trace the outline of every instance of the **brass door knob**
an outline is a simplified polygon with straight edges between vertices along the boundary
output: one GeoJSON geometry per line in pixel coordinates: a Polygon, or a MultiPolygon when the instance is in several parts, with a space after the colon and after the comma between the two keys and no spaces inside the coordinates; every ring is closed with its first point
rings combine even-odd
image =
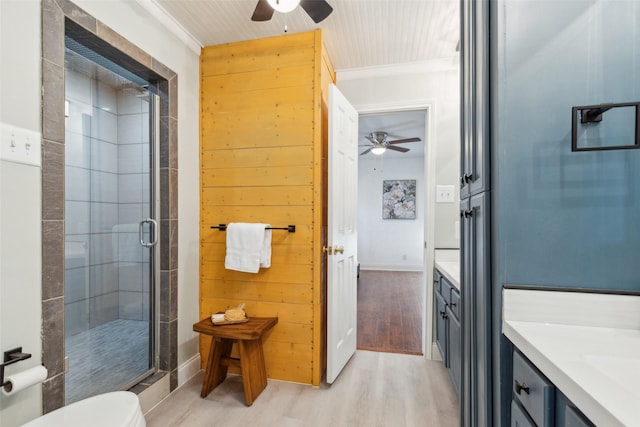
{"type": "Polygon", "coordinates": [[[338,246],[334,248],[334,253],[338,253],[343,254],[344,252],[344,247],[340,246],[338,246]]]}
{"type": "Polygon", "coordinates": [[[328,255],[332,255],[334,250],[332,246],[323,246],[322,251],[328,255]]]}

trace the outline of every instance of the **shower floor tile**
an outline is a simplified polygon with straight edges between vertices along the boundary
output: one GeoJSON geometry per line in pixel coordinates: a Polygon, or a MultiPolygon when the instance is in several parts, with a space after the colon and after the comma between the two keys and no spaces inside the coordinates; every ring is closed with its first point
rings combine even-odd
{"type": "Polygon", "coordinates": [[[72,336],[66,339],[66,351],[69,361],[69,369],[65,377],[65,400],[67,404],[98,394],[111,391],[121,390],[137,377],[143,374],[149,370],[149,323],[144,321],[118,319],[72,336]]]}

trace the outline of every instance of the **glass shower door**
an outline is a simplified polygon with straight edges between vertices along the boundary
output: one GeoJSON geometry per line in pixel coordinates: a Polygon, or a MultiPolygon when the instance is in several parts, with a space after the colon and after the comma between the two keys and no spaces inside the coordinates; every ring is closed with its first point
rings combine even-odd
{"type": "Polygon", "coordinates": [[[134,82],[113,71],[86,58],[86,54],[68,48],[66,53],[65,198],[65,349],[68,360],[68,370],[65,377],[66,404],[100,393],[129,388],[155,370],[155,260],[158,231],[155,215],[155,147],[154,138],[157,121],[154,117],[154,96],[149,93],[144,82],[134,82]]]}

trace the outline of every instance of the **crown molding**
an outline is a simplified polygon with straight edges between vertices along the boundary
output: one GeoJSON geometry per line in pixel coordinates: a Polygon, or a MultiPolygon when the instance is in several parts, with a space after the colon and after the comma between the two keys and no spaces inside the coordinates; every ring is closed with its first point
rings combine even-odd
{"type": "Polygon", "coordinates": [[[199,55],[200,55],[203,44],[177,21],[174,17],[170,14],[155,0],[136,0],[137,3],[151,14],[156,19],[184,43],[194,52],[199,55]]]}
{"type": "Polygon", "coordinates": [[[460,62],[459,56],[456,55],[451,57],[419,62],[366,67],[336,70],[336,80],[340,81],[403,75],[418,74],[458,70],[460,62]]]}

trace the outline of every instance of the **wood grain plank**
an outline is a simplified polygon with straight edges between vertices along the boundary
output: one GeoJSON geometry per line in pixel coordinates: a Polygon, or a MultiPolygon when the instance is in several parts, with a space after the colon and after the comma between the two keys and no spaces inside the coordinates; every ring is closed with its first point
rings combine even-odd
{"type": "Polygon", "coordinates": [[[267,187],[263,186],[249,187],[203,187],[201,197],[202,205],[206,207],[221,206],[255,206],[256,202],[263,206],[278,206],[281,208],[288,206],[308,206],[313,204],[313,187],[309,185],[307,186],[287,186],[286,192],[279,186],[267,187]]]}
{"type": "Polygon", "coordinates": [[[277,230],[273,231],[280,231],[275,235],[290,237],[298,232],[298,226],[313,225],[313,216],[312,207],[304,206],[266,206],[256,205],[252,207],[240,206],[228,206],[212,207],[205,209],[201,212],[201,224],[205,224],[216,225],[220,223],[241,222],[266,223],[270,224],[275,227],[284,227],[290,224],[296,226],[296,233],[287,234],[287,231],[277,230]]]}
{"type": "Polygon", "coordinates": [[[422,310],[421,291],[424,286],[423,273],[407,272],[372,271],[361,271],[358,283],[357,345],[359,349],[410,354],[422,354],[422,310]]]}
{"type": "MultiPolygon", "coordinates": [[[[274,244],[272,246],[271,265],[289,265],[293,264],[308,265],[312,265],[312,260],[313,250],[306,245],[296,245],[274,244]]],[[[202,263],[219,262],[224,263],[227,249],[225,243],[206,243],[202,242],[201,249],[203,250],[202,263]]]]}
{"type": "Polygon", "coordinates": [[[234,308],[241,304],[245,303],[245,310],[248,316],[263,317],[278,317],[279,322],[290,323],[312,324],[312,309],[310,304],[300,304],[276,303],[265,301],[246,301],[235,298],[237,297],[225,299],[201,297],[201,318],[205,318],[213,313],[224,311],[229,308],[234,308]]]}
{"type": "Polygon", "coordinates": [[[271,282],[267,283],[240,281],[218,281],[204,280],[203,285],[202,298],[209,298],[213,300],[228,300],[230,299],[248,301],[258,301],[293,304],[312,304],[312,291],[307,284],[277,283],[271,282]]]}
{"type": "Polygon", "coordinates": [[[200,59],[202,76],[239,73],[268,68],[286,68],[302,64],[313,64],[315,53],[315,36],[313,32],[293,34],[286,35],[288,39],[284,43],[282,37],[275,37],[252,40],[248,42],[238,42],[206,47],[202,49],[200,59]]]}
{"type": "MultiPolygon", "coordinates": [[[[296,230],[294,234],[283,230],[272,230],[272,246],[283,245],[307,245],[311,239],[313,225],[296,223],[291,225],[296,225],[296,230]]],[[[220,223],[215,221],[215,213],[212,213],[202,220],[200,226],[200,240],[202,245],[210,243],[226,243],[226,232],[210,228],[211,225],[217,225],[220,223]]],[[[273,226],[288,226],[283,222],[272,223],[273,226]]]]}
{"type": "Polygon", "coordinates": [[[313,83],[313,72],[314,68],[312,62],[306,62],[300,65],[294,64],[286,67],[266,68],[233,73],[209,76],[203,76],[201,83],[205,93],[214,92],[224,96],[246,92],[258,91],[266,89],[279,89],[295,87],[310,87],[313,83]]]}
{"type": "Polygon", "coordinates": [[[292,186],[309,186],[313,184],[313,165],[305,166],[282,166],[255,168],[237,168],[233,167],[227,168],[213,169],[203,168],[201,175],[203,188],[210,187],[243,187],[270,186],[279,186],[283,187],[292,186]]]}
{"type": "MultiPolygon", "coordinates": [[[[313,149],[312,145],[302,145],[300,146],[272,147],[253,147],[249,149],[222,149],[218,148],[210,150],[203,150],[201,157],[201,161],[204,167],[211,169],[232,167],[246,168],[246,167],[308,166],[313,165],[313,149]]],[[[254,136],[256,131],[252,131],[254,136]]]]}

